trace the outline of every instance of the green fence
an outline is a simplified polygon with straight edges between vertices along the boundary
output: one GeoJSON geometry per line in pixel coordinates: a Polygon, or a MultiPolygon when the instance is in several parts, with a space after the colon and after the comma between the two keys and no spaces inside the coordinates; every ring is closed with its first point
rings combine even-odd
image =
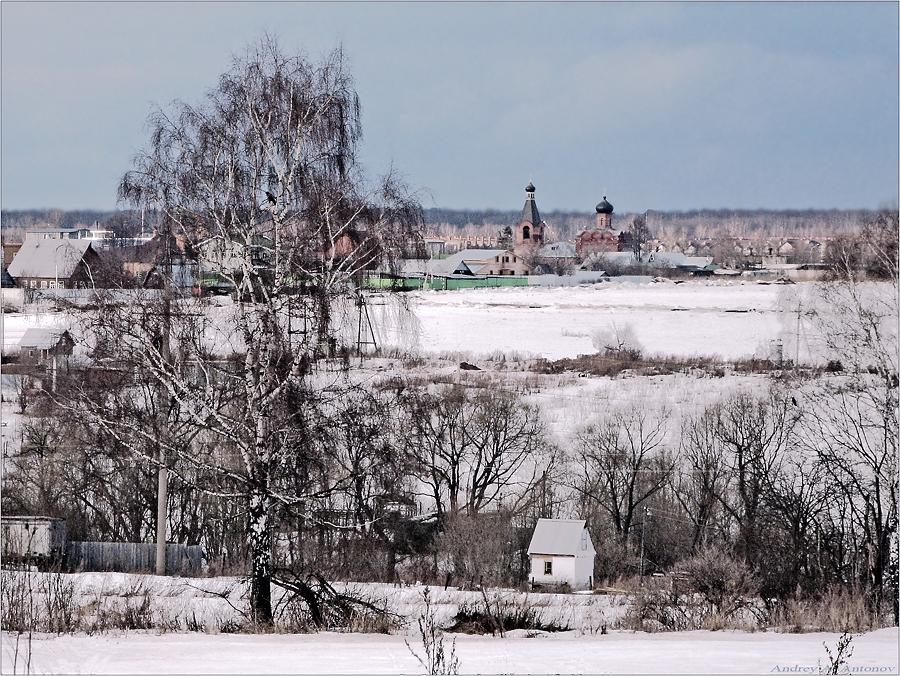
{"type": "Polygon", "coordinates": [[[440,290],[452,290],[476,288],[519,287],[528,285],[528,277],[496,277],[450,278],[446,277],[416,278],[373,277],[367,279],[365,285],[370,288],[400,291],[427,289],[440,290]]]}

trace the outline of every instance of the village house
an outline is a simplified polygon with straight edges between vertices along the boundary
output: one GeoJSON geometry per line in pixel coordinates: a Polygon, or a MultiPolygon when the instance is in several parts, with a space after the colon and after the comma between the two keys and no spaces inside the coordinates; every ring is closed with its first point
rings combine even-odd
{"type": "Polygon", "coordinates": [[[580,261],[575,249],[575,245],[567,241],[560,241],[547,244],[537,250],[534,256],[535,274],[562,274],[566,271],[574,269],[580,261]]]}
{"type": "Polygon", "coordinates": [[[584,520],[552,519],[538,519],[528,550],[530,565],[530,582],[533,587],[544,585],[567,585],[571,590],[593,589],[594,560],[596,552],[584,520]]]}
{"type": "Polygon", "coordinates": [[[442,259],[411,259],[404,261],[402,273],[409,275],[416,274],[438,276],[524,276],[530,274],[530,267],[525,260],[510,249],[465,249],[442,259]]]}
{"type": "Polygon", "coordinates": [[[86,288],[92,285],[93,274],[99,270],[100,264],[99,256],[88,239],[52,238],[27,237],[9,265],[8,272],[19,287],[33,289],[59,289],[86,288]]]}
{"type": "Polygon", "coordinates": [[[33,328],[26,330],[18,342],[19,352],[19,360],[26,363],[45,365],[56,359],[66,361],[72,355],[75,342],[67,330],[60,331],[47,328],[33,328]]]}

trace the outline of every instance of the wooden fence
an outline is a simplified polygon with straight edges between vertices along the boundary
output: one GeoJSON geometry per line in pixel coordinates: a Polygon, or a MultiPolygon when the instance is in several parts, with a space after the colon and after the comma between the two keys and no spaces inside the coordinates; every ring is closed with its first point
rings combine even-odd
{"type": "MultiPolygon", "coordinates": [[[[67,570],[76,571],[155,572],[156,543],[88,542],[70,541],[67,546],[65,560],[67,570]]],[[[166,574],[188,574],[201,572],[203,554],[201,546],[195,545],[168,544],[166,550],[166,574]]]]}

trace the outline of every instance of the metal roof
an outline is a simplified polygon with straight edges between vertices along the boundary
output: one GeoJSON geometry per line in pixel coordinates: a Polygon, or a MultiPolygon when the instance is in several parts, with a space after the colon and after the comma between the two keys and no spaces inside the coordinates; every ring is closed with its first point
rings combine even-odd
{"type": "Polygon", "coordinates": [[[540,225],[542,221],[537,208],[535,199],[530,195],[526,200],[522,213],[520,222],[528,222],[534,225],[540,225]]]}
{"type": "Polygon", "coordinates": [[[58,344],[63,335],[68,332],[43,328],[33,328],[27,329],[20,339],[18,344],[20,348],[52,349],[58,344]]]}
{"type": "Polygon", "coordinates": [[[604,194],[602,201],[596,205],[596,212],[600,214],[612,214],[614,210],[613,205],[608,201],[606,196],[604,194]]]}
{"type": "Polygon", "coordinates": [[[546,258],[573,258],[577,256],[576,249],[572,243],[563,241],[547,244],[538,250],[536,256],[546,258]]]}
{"type": "Polygon", "coordinates": [[[528,550],[529,555],[536,554],[574,556],[584,551],[591,553],[595,552],[593,545],[588,534],[586,539],[587,549],[582,550],[582,532],[586,533],[586,520],[548,519],[538,519],[528,550]]]}
{"type": "Polygon", "coordinates": [[[22,246],[8,267],[9,274],[14,278],[25,277],[52,278],[57,277],[67,279],[74,273],[77,267],[91,248],[91,241],[84,239],[69,240],[49,239],[26,239],[22,246]]]}

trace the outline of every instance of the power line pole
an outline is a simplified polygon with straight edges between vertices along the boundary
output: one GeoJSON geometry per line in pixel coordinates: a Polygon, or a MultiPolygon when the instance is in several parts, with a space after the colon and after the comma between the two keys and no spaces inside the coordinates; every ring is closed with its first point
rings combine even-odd
{"type": "Polygon", "coordinates": [[[639,574],[641,587],[643,586],[644,570],[644,550],[645,534],[647,518],[650,513],[646,506],[643,509],[643,516],[641,524],[640,554],[640,569],[639,574]]]}

